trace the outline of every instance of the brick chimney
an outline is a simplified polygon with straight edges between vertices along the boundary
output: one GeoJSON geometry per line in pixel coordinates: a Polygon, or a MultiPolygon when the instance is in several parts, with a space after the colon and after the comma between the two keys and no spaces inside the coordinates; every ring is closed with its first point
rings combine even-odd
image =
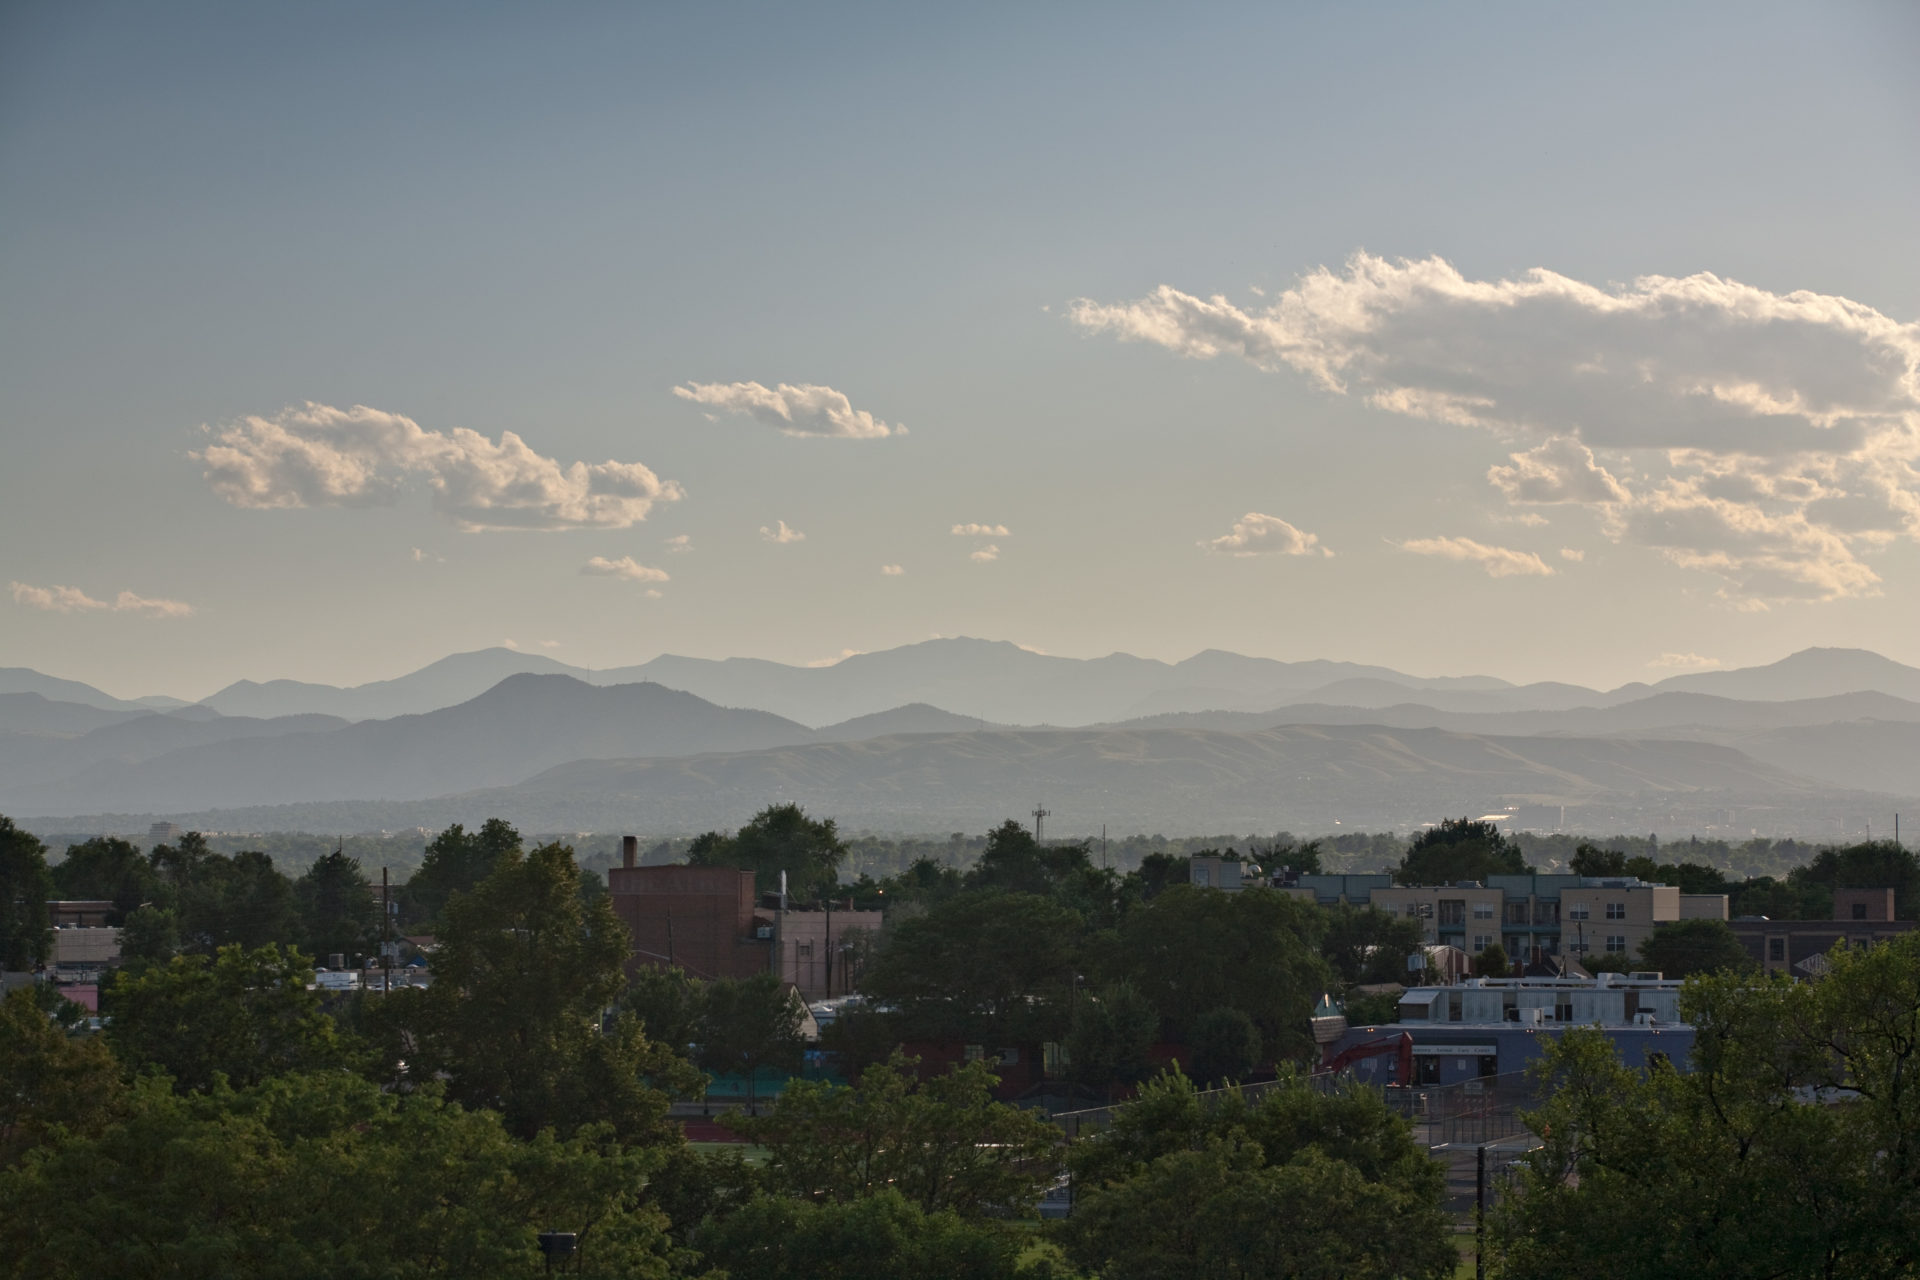
{"type": "Polygon", "coordinates": [[[623,868],[632,869],[637,866],[638,848],[637,836],[631,835],[622,836],[621,848],[623,868]]]}

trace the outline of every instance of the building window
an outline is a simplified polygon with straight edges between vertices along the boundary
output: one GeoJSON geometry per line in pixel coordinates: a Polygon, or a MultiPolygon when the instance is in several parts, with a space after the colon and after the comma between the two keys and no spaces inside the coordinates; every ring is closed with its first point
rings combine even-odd
{"type": "Polygon", "coordinates": [[[1610,902],[1606,904],[1606,918],[1612,920],[1626,919],[1626,903],[1610,902]]]}
{"type": "Polygon", "coordinates": [[[1494,918],[1494,904],[1483,902],[1476,902],[1473,906],[1473,919],[1478,920],[1490,920],[1494,918]]]}
{"type": "Polygon", "coordinates": [[[1525,925],[1528,921],[1528,906],[1525,902],[1509,903],[1506,909],[1506,923],[1510,924],[1525,925]]]}
{"type": "Polygon", "coordinates": [[[1590,904],[1583,902],[1569,904],[1567,915],[1569,920],[1586,920],[1590,918],[1590,904]]]}
{"type": "Polygon", "coordinates": [[[1405,908],[1405,915],[1410,918],[1418,918],[1420,914],[1419,904],[1408,902],[1405,908]]]}
{"type": "Polygon", "coordinates": [[[1492,944],[1492,937],[1489,935],[1474,935],[1472,943],[1472,948],[1476,953],[1484,951],[1492,944]]]}
{"type": "Polygon", "coordinates": [[[1607,935],[1605,950],[1610,953],[1624,953],[1627,949],[1627,938],[1623,935],[1607,935]]]}
{"type": "Polygon", "coordinates": [[[1854,903],[1851,908],[1851,917],[1855,920],[1866,920],[1868,916],[1867,904],[1863,903],[1854,903]]]}
{"type": "Polygon", "coordinates": [[[1450,925],[1462,925],[1464,921],[1464,912],[1465,904],[1464,900],[1440,900],[1438,904],[1439,908],[1438,923],[1443,926],[1450,925]]]}
{"type": "Polygon", "coordinates": [[[1785,960],[1785,950],[1784,939],[1776,937],[1768,939],[1768,957],[1770,961],[1781,962],[1785,960]]]}

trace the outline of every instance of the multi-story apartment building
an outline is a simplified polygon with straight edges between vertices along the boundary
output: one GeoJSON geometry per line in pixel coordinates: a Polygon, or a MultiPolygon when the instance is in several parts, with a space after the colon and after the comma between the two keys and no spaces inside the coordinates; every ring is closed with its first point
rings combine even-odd
{"type": "Polygon", "coordinates": [[[1300,876],[1294,890],[1323,904],[1367,905],[1421,922],[1426,940],[1476,954],[1496,942],[1517,962],[1534,955],[1632,955],[1659,925],[1695,915],[1725,914],[1725,897],[1693,895],[1684,906],[1678,887],[1649,884],[1633,878],[1593,878],[1568,874],[1492,875],[1486,881],[1437,886],[1396,886],[1385,873],[1366,875],[1300,876]]]}

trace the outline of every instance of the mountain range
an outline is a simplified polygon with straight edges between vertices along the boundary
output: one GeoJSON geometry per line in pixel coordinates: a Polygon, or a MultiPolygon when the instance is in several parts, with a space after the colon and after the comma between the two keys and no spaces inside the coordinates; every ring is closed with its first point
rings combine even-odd
{"type": "Polygon", "coordinates": [[[1861,650],[1810,649],[1765,667],[1684,675],[1603,692],[1559,683],[1517,685],[1491,677],[1424,678],[1352,663],[1274,661],[1212,651],[1172,664],[1119,655],[1087,661],[1052,657],[1001,642],[941,639],[809,669],[753,660],[661,659],[598,673],[503,648],[451,656],[400,678],[346,689],[282,681],[232,684],[196,705],[119,698],[22,668],[0,669],[0,811],[66,829],[123,829],[142,815],[188,815],[226,827],[326,817],[329,829],[387,826],[408,814],[511,815],[537,829],[593,829],[607,823],[654,831],[734,824],[766,803],[798,797],[852,826],[894,830],[963,830],[1047,800],[1061,831],[1109,825],[1180,829],[1411,823],[1471,810],[1509,808],[1645,827],[1638,813],[1703,827],[1765,823],[1776,833],[1834,824],[1920,796],[1920,671],[1861,650]]]}

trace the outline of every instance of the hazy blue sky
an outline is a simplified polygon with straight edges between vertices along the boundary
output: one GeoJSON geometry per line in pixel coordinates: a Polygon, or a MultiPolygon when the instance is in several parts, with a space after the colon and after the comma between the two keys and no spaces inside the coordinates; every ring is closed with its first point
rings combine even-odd
{"type": "Polygon", "coordinates": [[[1920,8],[1910,5],[741,6],[37,5],[0,7],[0,657],[131,694],[201,695],[239,676],[361,682],[505,640],[592,667],[670,652],[812,661],[946,634],[1007,638],[1058,654],[1182,657],[1202,648],[1614,685],[1712,662],[1744,666],[1812,644],[1860,645],[1920,664],[1920,8]]]}

